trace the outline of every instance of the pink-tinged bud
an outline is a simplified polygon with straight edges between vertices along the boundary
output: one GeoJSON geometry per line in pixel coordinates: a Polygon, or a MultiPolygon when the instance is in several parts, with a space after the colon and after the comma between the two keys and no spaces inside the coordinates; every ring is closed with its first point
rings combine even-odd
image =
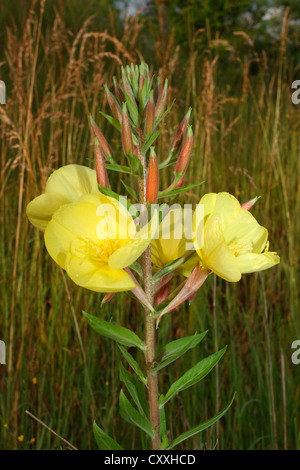
{"type": "Polygon", "coordinates": [[[141,73],[139,79],[139,90],[138,97],[140,101],[141,99],[142,94],[145,78],[143,73],[141,73]]]}
{"type": "Polygon", "coordinates": [[[188,126],[188,129],[187,136],[175,167],[175,174],[185,175],[184,174],[188,166],[192,151],[194,141],[193,134],[191,126],[188,126]]]}
{"type": "Polygon", "coordinates": [[[133,92],[128,79],[124,72],[122,77],[123,81],[123,86],[124,90],[127,95],[131,100],[134,104],[135,103],[135,99],[133,93],[133,92]]]}
{"type": "Polygon", "coordinates": [[[249,210],[250,210],[260,197],[261,196],[257,197],[256,197],[241,205],[241,208],[248,211],[249,210]]]}
{"type": "Polygon", "coordinates": [[[158,98],[155,109],[155,119],[159,119],[163,114],[166,106],[167,98],[167,91],[168,81],[166,78],[164,86],[158,98]]]}
{"type": "Polygon", "coordinates": [[[135,144],[134,147],[134,151],[133,152],[136,157],[140,158],[139,155],[139,151],[137,146],[135,144]]]}
{"type": "Polygon", "coordinates": [[[148,203],[151,204],[155,204],[157,199],[159,186],[159,176],[158,161],[153,147],[151,147],[150,157],[149,162],[148,173],[146,187],[146,198],[148,203]]]}
{"type": "Polygon", "coordinates": [[[112,156],[112,151],[110,146],[97,125],[93,119],[91,115],[90,116],[90,120],[93,132],[100,145],[104,159],[110,160],[112,156]]]}
{"type": "Polygon", "coordinates": [[[117,82],[116,78],[114,76],[113,78],[115,94],[120,104],[122,104],[126,101],[125,98],[124,94],[122,90],[117,82]]]}
{"type": "Polygon", "coordinates": [[[191,112],[191,108],[190,108],[178,127],[170,147],[170,151],[174,153],[178,151],[182,143],[187,130],[190,118],[191,112]]]}
{"type": "Polygon", "coordinates": [[[126,106],[126,104],[123,104],[122,117],[122,144],[125,155],[130,155],[134,152],[132,133],[129,118],[126,106]]]}
{"type": "Polygon", "coordinates": [[[114,97],[105,84],[104,86],[107,98],[107,100],[114,118],[120,122],[121,122],[122,116],[121,110],[114,97]]]}
{"type": "Polygon", "coordinates": [[[108,176],[107,173],[103,156],[100,145],[97,139],[95,139],[95,146],[94,150],[95,158],[95,166],[97,178],[97,183],[106,188],[110,187],[109,186],[108,176]]]}
{"type": "Polygon", "coordinates": [[[153,132],[154,131],[155,113],[155,106],[153,97],[153,93],[152,91],[148,102],[146,113],[145,125],[144,129],[146,136],[150,136],[153,132]]]}

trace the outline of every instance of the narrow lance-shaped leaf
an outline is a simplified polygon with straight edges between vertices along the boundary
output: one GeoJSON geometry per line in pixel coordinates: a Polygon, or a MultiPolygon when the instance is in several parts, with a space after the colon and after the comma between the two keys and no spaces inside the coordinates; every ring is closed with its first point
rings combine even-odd
{"type": "Polygon", "coordinates": [[[119,365],[120,375],[120,379],[125,385],[130,395],[137,407],[139,412],[148,419],[149,415],[148,403],[145,396],[144,389],[143,385],[139,382],[137,380],[130,372],[126,370],[121,362],[119,365]]]}
{"type": "Polygon", "coordinates": [[[139,379],[143,384],[147,386],[147,379],[144,375],[139,365],[132,356],[123,346],[119,345],[118,346],[122,354],[127,361],[130,366],[134,371],[139,379]]]}
{"type": "Polygon", "coordinates": [[[123,391],[121,391],[119,399],[120,409],[120,414],[123,419],[130,423],[135,425],[141,429],[152,438],[154,437],[155,433],[153,429],[149,420],[145,416],[140,414],[131,404],[125,395],[123,391]]]}
{"type": "Polygon", "coordinates": [[[161,360],[153,369],[156,373],[159,369],[160,370],[176,360],[188,351],[196,346],[200,343],[207,333],[207,330],[203,333],[194,335],[176,340],[170,343],[165,346],[165,352],[161,360]]]}
{"type": "Polygon", "coordinates": [[[145,350],[145,346],[141,339],[132,331],[121,326],[112,324],[94,316],[82,311],[89,324],[95,331],[105,337],[112,339],[121,344],[127,346],[131,347],[135,346],[144,351],[145,350]]]}
{"type": "Polygon", "coordinates": [[[220,359],[226,351],[226,347],[221,350],[215,353],[204,359],[197,364],[186,372],[183,376],[173,383],[167,393],[162,399],[159,406],[164,406],[170,399],[178,393],[186,389],[195,384],[201,380],[210,372],[220,359]]]}
{"type": "Polygon", "coordinates": [[[179,436],[175,439],[174,439],[170,445],[165,448],[167,450],[171,449],[183,441],[201,432],[216,423],[229,409],[234,401],[235,395],[234,395],[231,401],[222,411],[212,418],[197,426],[187,431],[179,436]]]}
{"type": "Polygon", "coordinates": [[[98,446],[100,450],[124,450],[124,448],[119,445],[116,441],[109,436],[94,422],[93,425],[93,429],[95,438],[98,446]]]}

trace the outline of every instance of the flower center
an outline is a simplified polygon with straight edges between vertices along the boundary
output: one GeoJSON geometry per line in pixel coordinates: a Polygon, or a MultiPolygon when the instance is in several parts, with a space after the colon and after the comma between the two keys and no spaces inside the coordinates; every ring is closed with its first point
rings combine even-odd
{"type": "Polygon", "coordinates": [[[251,242],[247,240],[243,240],[245,241],[233,242],[228,246],[229,248],[233,253],[236,257],[241,254],[244,253],[252,251],[252,242],[251,242]]]}
{"type": "Polygon", "coordinates": [[[89,258],[94,261],[101,261],[108,264],[108,260],[111,254],[119,248],[119,240],[107,238],[107,239],[99,240],[98,244],[89,240],[87,241],[83,240],[81,246],[76,251],[84,255],[82,261],[83,263],[85,259],[89,258]]]}

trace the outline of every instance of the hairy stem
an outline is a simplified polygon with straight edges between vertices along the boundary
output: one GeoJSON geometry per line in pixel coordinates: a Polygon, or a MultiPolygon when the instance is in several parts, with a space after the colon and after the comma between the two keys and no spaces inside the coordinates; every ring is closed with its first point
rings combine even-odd
{"type": "MultiPolygon", "coordinates": [[[[145,357],[147,372],[147,382],[150,416],[150,420],[152,427],[155,431],[155,435],[151,442],[151,449],[156,450],[160,449],[159,417],[158,386],[157,373],[153,371],[152,366],[155,361],[155,331],[156,333],[155,319],[151,311],[145,308],[145,337],[146,346],[145,357]]],[[[143,270],[144,290],[152,306],[154,302],[153,289],[151,255],[151,246],[150,244],[143,254],[143,270]]],[[[139,140],[139,157],[143,166],[143,176],[139,180],[139,190],[140,202],[146,209],[146,160],[141,150],[142,146],[142,137],[140,133],[139,140]]]]}

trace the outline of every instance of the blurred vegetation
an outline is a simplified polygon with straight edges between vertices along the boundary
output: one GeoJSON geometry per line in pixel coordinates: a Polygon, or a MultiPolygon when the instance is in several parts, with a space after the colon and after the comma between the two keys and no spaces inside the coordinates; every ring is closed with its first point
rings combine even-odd
{"type": "MultiPolygon", "coordinates": [[[[262,21],[267,2],[239,2],[238,11],[234,2],[172,2],[154,2],[146,9],[126,15],[124,3],[87,0],[84,5],[76,0],[47,0],[42,15],[40,1],[1,1],[0,76],[7,84],[7,104],[0,107],[0,270],[0,338],[6,342],[9,356],[7,366],[0,366],[0,449],[59,449],[67,446],[26,414],[27,409],[79,449],[96,448],[90,425],[95,417],[100,426],[129,449],[143,447],[140,434],[119,418],[117,401],[120,389],[118,374],[119,352],[113,343],[96,335],[83,320],[81,310],[119,322],[143,336],[143,314],[129,296],[119,295],[101,308],[101,296],[76,287],[48,257],[42,236],[29,224],[25,214],[26,203],[43,191],[48,176],[56,167],[73,162],[92,166],[93,142],[88,122],[89,112],[93,114],[123,164],[119,134],[99,116],[99,110],[107,110],[102,84],[112,85],[112,77],[120,74],[120,65],[145,60],[156,74],[170,79],[169,102],[176,101],[157,147],[157,154],[164,160],[173,132],[190,105],[193,109],[192,120],[195,136],[195,148],[186,182],[207,181],[197,191],[189,192],[182,201],[196,203],[204,191],[228,191],[244,202],[257,195],[262,196],[252,211],[260,223],[269,228],[270,250],[277,250],[281,257],[280,266],[261,274],[247,275],[236,285],[210,279],[193,302],[170,314],[162,321],[159,333],[158,350],[166,341],[210,329],[202,345],[159,376],[161,391],[199,359],[214,351],[217,341],[220,347],[229,345],[220,365],[219,378],[213,373],[197,386],[181,394],[167,407],[168,430],[172,437],[214,415],[216,408],[225,406],[236,390],[236,399],[230,411],[221,421],[219,431],[215,427],[181,444],[181,449],[247,449],[300,448],[300,367],[291,363],[291,342],[300,338],[298,278],[299,274],[300,142],[300,107],[291,104],[291,82],[300,75],[297,1],[279,2],[277,6],[290,7],[266,25],[262,21]],[[254,23],[247,26],[240,17],[245,13],[253,12],[254,23]],[[218,388],[220,392],[219,404],[215,396],[218,388]]],[[[110,184],[121,192],[122,186],[117,174],[112,172],[110,184]]],[[[160,180],[161,189],[170,182],[171,172],[165,169],[160,180]]]]}

